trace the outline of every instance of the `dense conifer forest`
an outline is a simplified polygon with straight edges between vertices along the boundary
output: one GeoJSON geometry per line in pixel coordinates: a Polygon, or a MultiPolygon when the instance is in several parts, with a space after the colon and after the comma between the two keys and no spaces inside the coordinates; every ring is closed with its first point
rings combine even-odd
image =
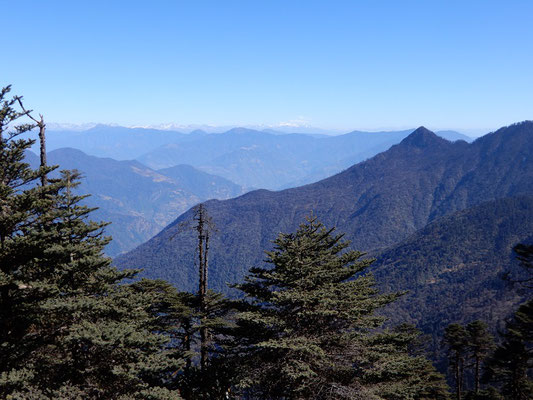
{"type": "MultiPolygon", "coordinates": [[[[523,400],[532,399],[533,311],[531,295],[531,273],[533,269],[533,245],[513,243],[514,254],[521,266],[500,276],[501,284],[511,286],[521,300],[512,313],[496,317],[500,331],[480,321],[452,321],[446,326],[439,326],[443,340],[439,345],[448,362],[439,373],[427,348],[431,341],[405,319],[399,307],[408,295],[401,289],[388,290],[371,271],[375,260],[357,249],[335,227],[322,224],[313,214],[301,219],[298,226],[271,238],[265,263],[251,268],[242,280],[231,281],[235,296],[230,297],[209,288],[212,236],[217,229],[221,235],[225,229],[203,204],[192,211],[179,227],[191,231],[195,246],[189,247],[195,267],[194,289],[186,292],[163,280],[137,278],[139,270],[117,269],[102,251],[110,239],[105,236],[105,223],[92,222],[92,209],[80,204],[84,198],[73,191],[79,184],[79,172],[66,170],[56,175],[46,161],[44,120],[25,109],[21,96],[10,97],[9,86],[0,92],[0,399],[279,399],[443,400],[448,399],[523,400]],[[19,138],[35,128],[40,128],[40,166],[33,170],[25,160],[25,153],[35,140],[19,138]],[[388,318],[387,310],[395,310],[396,318],[388,318]]],[[[415,253],[425,251],[427,245],[421,239],[386,254],[390,262],[401,256],[413,264],[424,263],[415,253]]],[[[530,210],[531,198],[524,196],[488,207],[503,220],[508,209],[530,210]]],[[[486,214],[482,205],[472,213],[461,214],[461,218],[428,227],[434,239],[444,227],[486,214]]],[[[417,143],[403,143],[422,151],[426,141],[436,140],[423,130],[415,138],[417,143]]],[[[459,206],[444,198],[442,208],[456,210],[459,206]]],[[[501,235],[514,241],[512,233],[502,224],[501,235]]],[[[470,180],[481,181],[481,176],[471,169],[470,180]]]]}

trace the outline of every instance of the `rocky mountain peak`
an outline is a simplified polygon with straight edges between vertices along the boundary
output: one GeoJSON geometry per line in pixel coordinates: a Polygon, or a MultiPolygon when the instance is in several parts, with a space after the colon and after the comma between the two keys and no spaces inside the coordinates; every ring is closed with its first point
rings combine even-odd
{"type": "Polygon", "coordinates": [[[447,140],[441,138],[431,131],[426,128],[422,126],[411,133],[411,134],[401,141],[400,145],[408,146],[413,147],[424,148],[445,143],[447,143],[447,140]]]}

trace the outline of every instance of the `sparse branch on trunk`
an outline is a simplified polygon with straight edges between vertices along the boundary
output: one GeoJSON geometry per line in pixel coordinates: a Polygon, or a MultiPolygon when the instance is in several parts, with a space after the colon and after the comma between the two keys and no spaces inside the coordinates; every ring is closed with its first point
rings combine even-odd
{"type": "MultiPolygon", "coordinates": [[[[39,113],[39,119],[34,118],[31,114],[32,110],[26,110],[22,102],[22,97],[16,97],[16,98],[24,114],[33,121],[34,121],[39,129],[40,156],[40,165],[42,169],[46,168],[47,164],[46,145],[46,126],[43,115],[39,113]]],[[[44,187],[47,183],[47,176],[45,172],[41,176],[41,183],[44,187]]]]}
{"type": "Polygon", "coordinates": [[[207,326],[207,309],[208,273],[208,262],[209,244],[210,236],[216,229],[203,204],[200,204],[194,208],[194,217],[195,225],[191,227],[188,223],[183,226],[196,230],[197,236],[198,266],[198,275],[199,279],[198,286],[198,305],[201,317],[200,332],[200,366],[202,371],[206,370],[208,362],[209,332],[207,326]]]}
{"type": "Polygon", "coordinates": [[[207,300],[206,300],[208,285],[208,257],[210,232],[214,230],[214,225],[203,204],[199,204],[196,209],[194,219],[197,222],[195,228],[198,234],[199,277],[199,286],[198,293],[200,310],[202,317],[200,332],[200,365],[203,372],[207,369],[208,357],[209,333],[206,325],[207,313],[207,300]]]}

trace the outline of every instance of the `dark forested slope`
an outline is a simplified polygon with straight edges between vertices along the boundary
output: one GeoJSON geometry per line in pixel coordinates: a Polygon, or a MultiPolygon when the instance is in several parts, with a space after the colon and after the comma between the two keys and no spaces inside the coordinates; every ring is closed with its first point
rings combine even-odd
{"type": "Polygon", "coordinates": [[[395,322],[414,322],[426,333],[430,333],[435,337],[443,332],[445,327],[451,322],[468,323],[480,318],[494,328],[523,300],[522,293],[501,278],[505,272],[513,271],[515,276],[521,272],[512,250],[517,243],[533,243],[533,196],[520,196],[486,202],[466,210],[460,211],[435,221],[397,245],[378,255],[374,270],[378,283],[387,290],[409,290],[407,294],[389,308],[389,314],[395,322]]]}
{"type": "MultiPolygon", "coordinates": [[[[270,241],[280,232],[291,232],[311,211],[328,226],[335,226],[353,242],[353,248],[368,251],[376,251],[393,245],[404,239],[437,218],[494,199],[533,193],[533,122],[525,122],[504,128],[483,137],[470,144],[460,141],[452,143],[440,138],[423,127],[418,129],[391,149],[334,176],[313,184],[277,192],[258,190],[228,201],[211,201],[205,204],[221,232],[212,239],[210,281],[213,288],[226,291],[225,283],[239,281],[250,266],[262,262],[262,251],[270,246],[270,241]]],[[[181,216],[156,237],[116,260],[118,265],[126,267],[144,267],[148,276],[166,278],[183,289],[194,290],[196,277],[194,262],[194,239],[192,233],[180,230],[179,223],[192,218],[190,211],[181,216]]]]}

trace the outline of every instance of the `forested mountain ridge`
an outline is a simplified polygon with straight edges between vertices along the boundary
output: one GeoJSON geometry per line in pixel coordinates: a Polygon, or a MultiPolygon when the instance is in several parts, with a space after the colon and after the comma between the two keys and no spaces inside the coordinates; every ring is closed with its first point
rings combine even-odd
{"type": "MultiPolygon", "coordinates": [[[[136,159],[154,170],[188,164],[205,172],[221,176],[249,189],[282,189],[314,182],[337,173],[398,143],[414,130],[368,132],[358,131],[332,136],[322,134],[277,132],[272,130],[258,130],[243,128],[233,128],[223,133],[210,133],[200,130],[184,133],[175,131],[144,128],[131,128],[99,124],[87,130],[67,130],[47,129],[47,149],[51,151],[66,147],[78,149],[89,155],[123,161],[136,159]]],[[[470,141],[472,139],[455,131],[442,131],[437,134],[451,141],[460,140],[470,141]]]]}
{"type": "MultiPolygon", "coordinates": [[[[448,324],[455,322],[465,324],[477,319],[487,322],[488,326],[503,328],[499,325],[524,299],[524,293],[502,278],[507,272],[516,278],[523,274],[512,248],[518,243],[533,243],[533,196],[519,196],[486,202],[441,218],[423,228],[400,243],[376,255],[377,260],[373,271],[381,287],[385,290],[408,290],[406,294],[386,311],[394,323],[399,321],[415,323],[423,332],[431,334],[436,339],[448,324]]],[[[432,348],[439,349],[440,343],[434,342],[432,348]]]]}
{"type": "MultiPolygon", "coordinates": [[[[375,251],[394,245],[437,218],[494,199],[533,193],[533,122],[524,122],[503,128],[470,144],[462,141],[451,143],[421,127],[391,149],[334,176],[313,184],[277,192],[264,190],[254,191],[232,200],[207,202],[206,207],[222,233],[212,238],[210,282],[212,287],[227,292],[226,282],[238,282],[251,266],[261,263],[263,249],[270,248],[270,241],[280,232],[291,232],[311,211],[328,226],[335,226],[353,241],[353,248],[368,251],[375,251]]],[[[150,241],[116,260],[117,266],[144,267],[148,276],[166,278],[182,289],[194,290],[194,247],[192,234],[185,232],[178,233],[178,224],[191,218],[191,212],[187,212],[150,241]]]]}

